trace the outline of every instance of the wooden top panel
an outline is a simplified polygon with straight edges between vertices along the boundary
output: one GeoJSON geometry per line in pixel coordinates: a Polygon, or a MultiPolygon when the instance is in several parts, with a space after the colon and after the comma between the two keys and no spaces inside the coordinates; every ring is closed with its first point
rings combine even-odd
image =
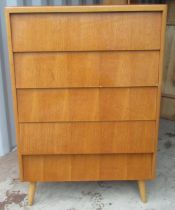
{"type": "Polygon", "coordinates": [[[52,13],[58,12],[62,13],[69,12],[114,12],[119,11],[117,12],[128,11],[152,11],[165,11],[167,7],[168,6],[164,5],[160,4],[162,5],[104,5],[96,6],[98,5],[80,6],[51,6],[33,7],[6,7],[6,12],[9,13],[43,13],[47,12],[52,13]]]}
{"type": "Polygon", "coordinates": [[[42,14],[12,14],[11,17],[12,40],[13,52],[53,51],[87,51],[120,50],[154,50],[160,49],[161,27],[161,12],[135,12],[111,13],[106,13],[56,13],[48,14],[50,13],[42,14]]]}

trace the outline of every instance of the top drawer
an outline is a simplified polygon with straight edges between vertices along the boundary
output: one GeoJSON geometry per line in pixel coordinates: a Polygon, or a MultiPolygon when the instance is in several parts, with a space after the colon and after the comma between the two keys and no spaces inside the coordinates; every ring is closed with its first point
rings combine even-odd
{"type": "Polygon", "coordinates": [[[48,14],[50,13],[42,14],[12,14],[11,18],[12,40],[14,52],[51,51],[85,51],[108,50],[145,50],[160,49],[161,21],[161,12],[115,12],[111,13],[67,13],[63,14],[59,13],[48,14]]]}

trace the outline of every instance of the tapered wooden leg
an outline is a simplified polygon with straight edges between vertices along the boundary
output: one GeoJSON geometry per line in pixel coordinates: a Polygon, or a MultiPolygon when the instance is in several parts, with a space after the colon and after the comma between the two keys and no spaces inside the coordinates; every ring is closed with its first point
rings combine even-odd
{"type": "Polygon", "coordinates": [[[139,191],[142,202],[146,203],[147,201],[146,190],[145,181],[143,181],[139,180],[138,183],[139,191]]]}
{"type": "Polygon", "coordinates": [[[36,182],[30,182],[29,185],[28,198],[28,204],[31,206],[33,203],[35,193],[36,187],[36,182]]]}

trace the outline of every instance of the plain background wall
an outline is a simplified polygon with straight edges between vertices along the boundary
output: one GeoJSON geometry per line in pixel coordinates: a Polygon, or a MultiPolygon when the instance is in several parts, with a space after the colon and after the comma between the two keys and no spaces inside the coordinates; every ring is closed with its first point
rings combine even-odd
{"type": "Polygon", "coordinates": [[[10,151],[16,146],[15,131],[14,118],[12,100],[10,73],[8,59],[7,41],[6,34],[6,29],[4,12],[4,8],[7,6],[33,6],[56,5],[63,5],[70,4],[68,5],[88,4],[97,3],[101,1],[99,0],[0,0],[0,156],[4,155],[10,151]]]}

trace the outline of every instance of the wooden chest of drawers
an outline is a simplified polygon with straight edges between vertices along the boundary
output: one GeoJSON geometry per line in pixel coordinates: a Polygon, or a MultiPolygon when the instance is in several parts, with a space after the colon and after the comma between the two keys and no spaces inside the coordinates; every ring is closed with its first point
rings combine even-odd
{"type": "Polygon", "coordinates": [[[32,203],[36,181],[75,181],[110,180],[138,180],[142,200],[146,200],[144,189],[144,181],[155,178],[155,164],[159,117],[159,110],[164,32],[166,13],[166,6],[107,6],[43,7],[7,8],[6,13],[10,64],[18,145],[18,149],[21,181],[30,181],[29,203],[32,203]]]}

